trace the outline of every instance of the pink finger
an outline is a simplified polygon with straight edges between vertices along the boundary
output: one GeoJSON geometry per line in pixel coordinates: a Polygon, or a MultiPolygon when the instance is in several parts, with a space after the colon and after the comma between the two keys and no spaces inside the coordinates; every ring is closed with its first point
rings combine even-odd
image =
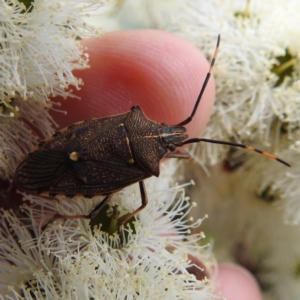
{"type": "Polygon", "coordinates": [[[220,295],[228,300],[262,300],[262,294],[258,284],[252,274],[242,267],[234,264],[224,263],[219,265],[219,270],[217,280],[215,284],[216,286],[216,294],[220,295]]]}
{"type": "MultiPolygon", "coordinates": [[[[188,42],[172,34],[156,30],[133,30],[108,33],[99,39],[87,39],[82,42],[90,56],[90,68],[82,71],[77,71],[76,75],[84,80],[84,85],[80,91],[76,91],[77,95],[81,97],[81,101],[74,99],[62,100],[62,109],[68,112],[67,116],[57,113],[52,114],[62,128],[77,121],[95,117],[99,118],[128,111],[134,105],[139,105],[150,119],[169,124],[177,124],[189,116],[191,112],[209,67],[208,63],[200,51],[188,42]]],[[[211,78],[193,122],[188,125],[190,136],[195,136],[200,134],[209,118],[212,108],[214,97],[214,82],[211,78]]]]}

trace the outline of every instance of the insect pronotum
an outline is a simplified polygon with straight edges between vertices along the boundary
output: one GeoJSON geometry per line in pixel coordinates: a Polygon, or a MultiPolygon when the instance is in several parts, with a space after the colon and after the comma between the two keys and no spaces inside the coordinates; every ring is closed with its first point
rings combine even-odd
{"type": "Polygon", "coordinates": [[[141,196],[141,205],[131,213],[118,219],[118,228],[132,217],[146,207],[148,201],[144,181],[148,177],[159,176],[159,166],[162,158],[191,158],[188,154],[174,151],[179,147],[187,144],[205,142],[220,144],[244,148],[261,154],[289,166],[289,164],[273,155],[246,145],[223,141],[200,138],[193,138],[189,139],[184,126],[191,122],[197,110],[210,77],[218,51],[220,42],[219,34],[215,51],[208,72],[190,116],[178,124],[169,126],[164,123],[160,124],[148,119],[137,105],[132,107],[130,111],[117,115],[96,119],[92,119],[79,122],[57,132],[51,137],[41,142],[18,167],[15,174],[15,179],[18,185],[25,190],[54,197],[63,194],[70,198],[80,195],[88,198],[97,195],[105,195],[104,199],[88,215],[64,216],[56,216],[70,219],[81,218],[94,218],[109,200],[113,194],[130,185],[138,182],[141,196]]]}

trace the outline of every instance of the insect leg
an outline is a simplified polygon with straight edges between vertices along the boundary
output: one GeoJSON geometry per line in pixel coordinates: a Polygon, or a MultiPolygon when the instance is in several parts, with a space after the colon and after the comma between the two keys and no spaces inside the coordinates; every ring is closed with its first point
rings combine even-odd
{"type": "Polygon", "coordinates": [[[110,199],[112,196],[112,194],[107,195],[93,210],[87,215],[88,220],[89,219],[91,219],[97,216],[102,209],[105,205],[110,199]]]}
{"type": "Polygon", "coordinates": [[[145,186],[144,181],[140,181],[139,183],[141,198],[142,202],[141,206],[131,213],[124,216],[118,219],[118,223],[119,233],[120,235],[120,227],[125,223],[131,218],[146,207],[148,203],[148,199],[147,197],[146,190],[145,186]]]}

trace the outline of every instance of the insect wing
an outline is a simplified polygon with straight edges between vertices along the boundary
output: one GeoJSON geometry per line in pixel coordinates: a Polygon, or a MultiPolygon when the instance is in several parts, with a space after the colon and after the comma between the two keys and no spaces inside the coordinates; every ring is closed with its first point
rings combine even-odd
{"type": "Polygon", "coordinates": [[[66,162],[66,155],[63,151],[51,150],[47,150],[42,150],[34,152],[29,154],[28,158],[18,167],[16,174],[16,181],[19,186],[26,190],[29,190],[41,192],[49,189],[50,186],[68,170],[68,166],[66,162]]]}

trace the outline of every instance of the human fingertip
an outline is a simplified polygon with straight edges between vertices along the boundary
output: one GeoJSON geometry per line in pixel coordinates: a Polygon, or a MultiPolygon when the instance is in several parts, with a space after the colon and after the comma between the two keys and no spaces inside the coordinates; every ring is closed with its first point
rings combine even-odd
{"type": "Polygon", "coordinates": [[[238,265],[230,263],[220,263],[218,270],[218,275],[215,284],[216,287],[215,292],[216,294],[229,300],[261,300],[263,299],[261,290],[256,280],[251,273],[244,268],[238,265]]]}
{"type": "MultiPolygon", "coordinates": [[[[82,101],[70,100],[63,102],[62,108],[67,110],[68,114],[60,123],[71,123],[83,119],[94,117],[102,117],[128,111],[134,105],[139,105],[149,118],[157,122],[165,122],[169,124],[178,124],[190,115],[209,67],[205,58],[198,49],[188,42],[174,34],[157,30],[132,30],[126,31],[111,32],[98,39],[87,39],[82,42],[90,56],[90,68],[82,71],[76,71],[75,74],[83,79],[84,85],[81,90],[75,93],[82,101]]],[[[196,136],[200,134],[209,118],[212,108],[214,97],[214,83],[212,79],[209,83],[193,121],[188,126],[190,136],[196,136]]]]}

